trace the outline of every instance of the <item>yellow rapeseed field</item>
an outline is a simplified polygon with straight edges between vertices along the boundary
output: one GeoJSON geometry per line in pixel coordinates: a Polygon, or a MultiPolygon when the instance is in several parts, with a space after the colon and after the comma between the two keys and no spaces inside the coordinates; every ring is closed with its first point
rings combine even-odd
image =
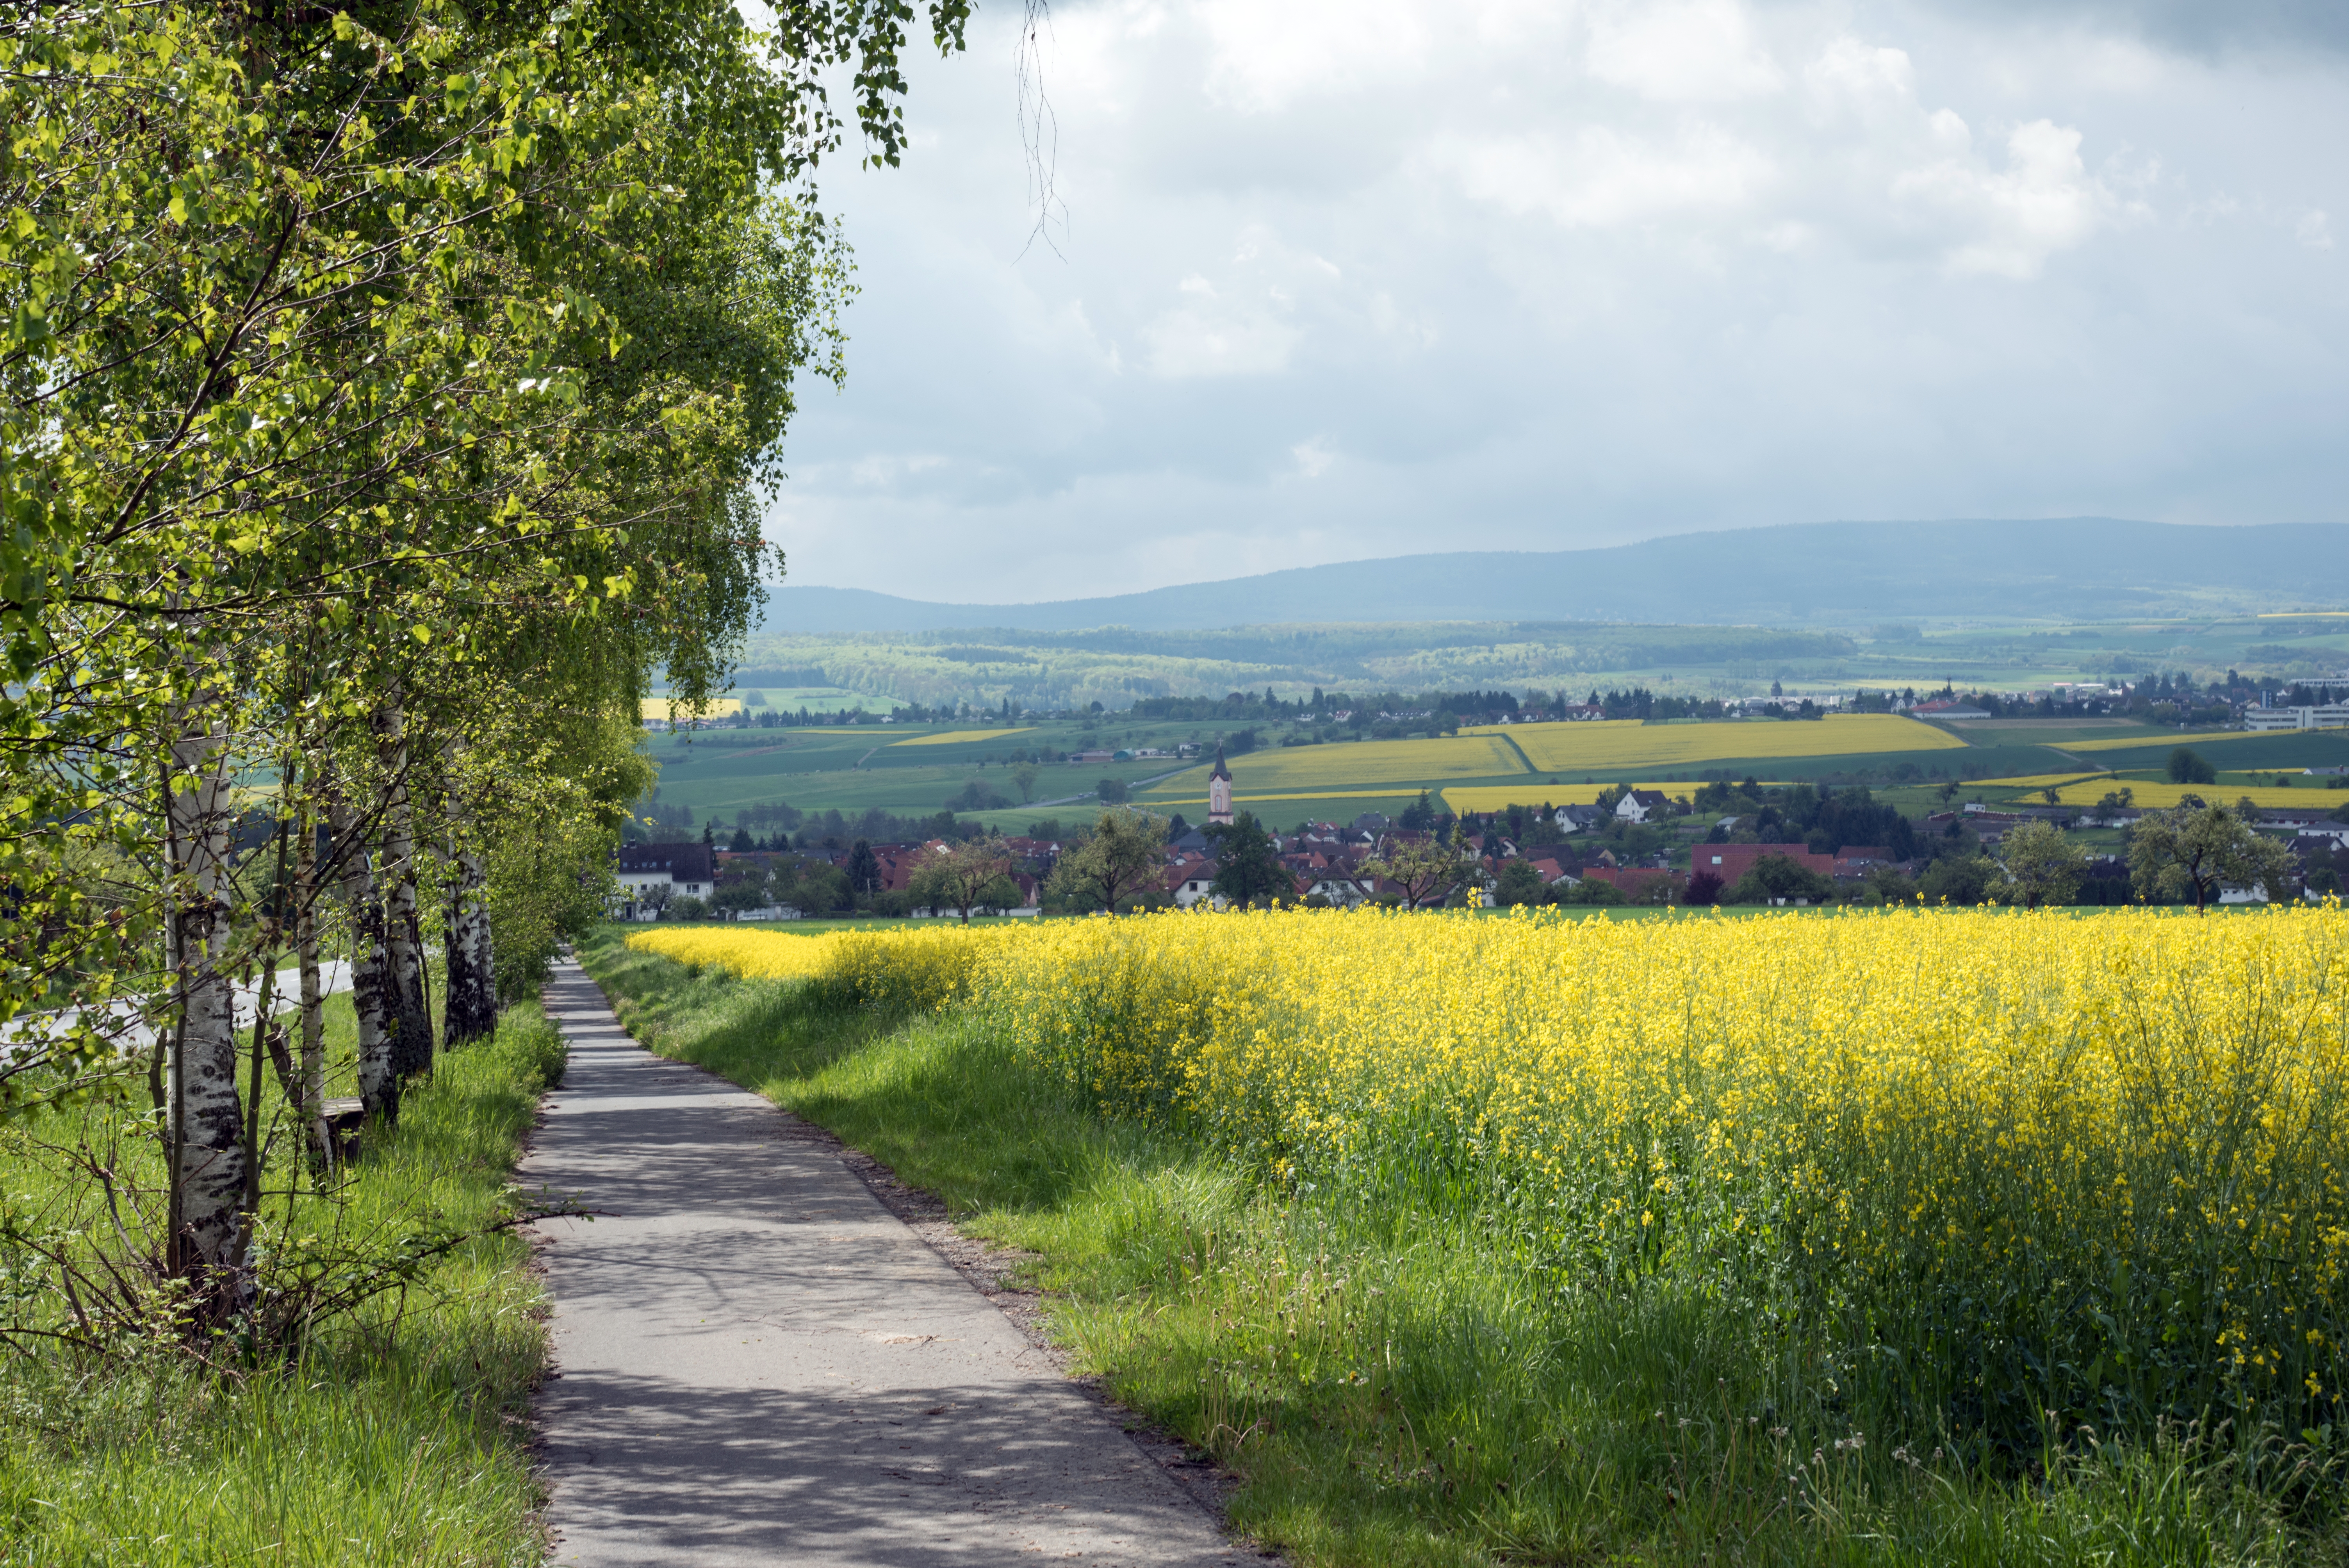
{"type": "Polygon", "coordinates": [[[2271,808],[2299,806],[2326,809],[2341,800],[2342,795],[2315,789],[2230,784],[2188,784],[2116,778],[2108,774],[2057,774],[1984,779],[1978,784],[1986,787],[2041,789],[2054,786],[2059,791],[2059,803],[2075,806],[2095,805],[2106,794],[2129,789],[2131,806],[2147,809],[2173,809],[2189,796],[2207,803],[2231,804],[2247,798],[2256,806],[2271,808]]]}
{"type": "MultiPolygon", "coordinates": [[[[643,699],[640,704],[640,717],[643,720],[667,723],[680,718],[691,718],[698,716],[692,706],[681,700],[661,697],[643,699]]],[[[732,697],[713,697],[698,710],[698,717],[705,718],[730,717],[743,711],[743,700],[732,697]]]]}
{"type": "MultiPolygon", "coordinates": [[[[1310,802],[1338,800],[1392,800],[1404,803],[1416,799],[1419,789],[1371,787],[1299,793],[1266,794],[1250,792],[1236,787],[1232,797],[1237,808],[1276,807],[1287,802],[1310,802]]],[[[1143,804],[1154,807],[1206,806],[1211,799],[1202,788],[1186,794],[1163,795],[1154,791],[1140,799],[1143,804]]],[[[1522,787],[1514,793],[1521,798],[1526,791],[1522,787]]]]}
{"type": "Polygon", "coordinates": [[[1521,747],[1537,769],[1552,774],[1588,769],[1677,766],[1733,758],[1792,758],[1963,748],[1966,743],[1943,730],[1898,715],[1848,715],[1811,721],[1751,721],[1651,725],[1633,720],[1550,723],[1464,730],[1462,734],[1506,735],[1521,747]]]}
{"type": "Polygon", "coordinates": [[[2144,730],[2135,735],[2062,743],[2060,749],[2068,752],[2134,749],[2164,745],[2186,745],[2198,747],[2209,743],[2258,738],[2263,732],[2241,730],[2234,731],[2179,733],[2166,734],[2144,730]]]}
{"type": "MultiPolygon", "coordinates": [[[[1237,796],[1315,791],[1338,799],[1361,791],[1343,790],[1341,786],[1410,783],[1526,773],[1525,761],[1504,741],[1480,735],[1453,738],[1331,744],[1308,747],[1269,748],[1226,759],[1237,796]]],[[[1204,772],[1194,772],[1171,781],[1158,793],[1198,794],[1204,789],[1204,772]]]]}
{"type": "Polygon", "coordinates": [[[1924,908],[1630,923],[1305,911],[1201,913],[798,937],[692,929],[643,933],[631,944],[752,974],[804,975],[877,1003],[973,1009],[1019,1057],[1102,1109],[1216,1140],[1299,1192],[1478,1215],[1560,1283],[1674,1278],[1841,1347],[1852,1366],[1902,1378],[1916,1402],[2023,1440],[2047,1409],[2102,1423],[2230,1414],[2293,1433],[2340,1421],[2349,1316],[2349,919],[2336,903],[2228,917],[2137,908],[2095,915],[1924,908]]]}
{"type": "MultiPolygon", "coordinates": [[[[1555,806],[1594,803],[1601,793],[1616,786],[1596,783],[1567,782],[1554,785],[1536,779],[1523,784],[1502,786],[1449,786],[1441,791],[1444,802],[1456,812],[1491,812],[1514,805],[1538,805],[1546,803],[1555,806]]],[[[1636,789],[1659,790],[1676,798],[1690,796],[1696,786],[1682,782],[1659,781],[1634,785],[1636,789]]],[[[1764,788],[1784,788],[1783,782],[1761,780],[1764,788]]]]}
{"type": "Polygon", "coordinates": [[[841,987],[860,1002],[930,1008],[964,995],[972,964],[991,939],[1005,935],[1009,922],[976,927],[928,923],[876,931],[836,931],[807,935],[761,929],[711,925],[661,927],[630,935],[627,945],[697,968],[719,968],[751,979],[807,980],[841,987]]]}
{"type": "Polygon", "coordinates": [[[954,731],[911,737],[891,743],[893,747],[913,747],[983,742],[1030,732],[1034,727],[1014,727],[954,731]]]}

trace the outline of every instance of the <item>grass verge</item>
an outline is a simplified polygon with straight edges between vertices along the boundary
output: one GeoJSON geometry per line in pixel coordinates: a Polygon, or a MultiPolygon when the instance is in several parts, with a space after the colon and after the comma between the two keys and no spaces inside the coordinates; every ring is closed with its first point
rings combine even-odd
{"type": "Polygon", "coordinates": [[[1089,1113],[969,1015],[895,1019],[843,1006],[800,983],[741,981],[630,951],[607,929],[582,953],[633,1034],[658,1052],[709,1068],[823,1125],[946,1200],[968,1231],[1036,1253],[1056,1335],[1127,1404],[1206,1448],[1243,1477],[1233,1520],[1302,1564],[1415,1563],[2278,1564],[2344,1561],[2336,1482],[2274,1443],[2179,1429],[2146,1446],[2079,1438],[1995,1476],[1870,1425],[1822,1365],[1755,1365],[1733,1311],[1680,1287],[1621,1285],[1571,1289],[1528,1275],[1490,1230],[1427,1217],[1379,1192],[1314,1193],[1268,1182],[1213,1150],[1089,1113]]]}
{"type": "MultiPolygon", "coordinates": [[[[541,1562],[544,1547],[533,1515],[540,1496],[525,1449],[526,1400],[546,1361],[540,1295],[522,1239],[504,1233],[478,1237],[435,1263],[418,1283],[322,1329],[296,1357],[209,1372],[175,1349],[128,1343],[102,1357],[69,1351],[0,1352],[0,1564],[152,1565],[157,1568],[236,1563],[526,1564],[541,1562]]],[[[440,1057],[430,1077],[408,1093],[398,1131],[374,1149],[332,1207],[305,1206],[295,1221],[355,1239],[392,1235],[429,1216],[456,1228],[480,1227],[499,1211],[542,1088],[562,1076],[562,1037],[533,1004],[510,1007],[492,1041],[440,1057]]],[[[57,1112],[0,1134],[0,1194],[16,1220],[72,1219],[61,1159],[77,1150],[120,1162],[126,1175],[149,1156],[119,1109],[57,1112]]],[[[348,999],[337,997],[341,1038],[349,1038],[348,999]]]]}

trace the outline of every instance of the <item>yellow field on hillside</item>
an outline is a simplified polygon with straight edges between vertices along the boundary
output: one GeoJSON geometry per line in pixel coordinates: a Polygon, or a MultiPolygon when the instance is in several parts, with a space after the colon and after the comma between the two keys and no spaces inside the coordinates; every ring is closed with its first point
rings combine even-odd
{"type": "MultiPolygon", "coordinates": [[[[1237,797],[1259,797],[1286,792],[1321,791],[1334,797],[1366,791],[1343,788],[1350,785],[1398,785],[1526,773],[1525,762],[1506,742],[1484,734],[1455,738],[1382,741],[1268,748],[1227,759],[1237,797]]],[[[1205,772],[1187,772],[1150,794],[1149,799],[1204,796],[1205,772]]]]}
{"type": "Polygon", "coordinates": [[[911,737],[891,743],[893,748],[956,744],[987,741],[1031,731],[1035,727],[1016,727],[955,731],[931,735],[911,737]]]}
{"type": "Polygon", "coordinates": [[[1650,766],[1661,768],[1744,758],[1794,758],[1964,748],[1965,742],[1943,730],[1898,715],[1833,716],[1815,722],[1763,720],[1651,725],[1633,720],[1574,722],[1480,727],[1463,734],[1506,735],[1521,747],[1538,770],[1549,773],[1650,766]]]}
{"type": "Polygon", "coordinates": [[[2341,792],[2301,788],[2247,787],[2234,784],[2189,784],[2116,779],[2108,774],[2056,774],[1977,780],[1980,787],[2037,789],[2056,788],[2062,804],[2075,806],[2095,805],[2105,794],[2128,789],[2132,806],[2148,809],[2168,809],[2178,806],[2185,796],[2192,795],[2207,803],[2232,803],[2246,797],[2261,808],[2309,807],[2325,810],[2349,798],[2341,792]]]}
{"type": "Polygon", "coordinates": [[[2061,743],[2060,749],[2069,752],[2078,752],[2129,749],[2168,745],[2200,746],[2205,744],[2259,738],[2263,732],[2244,730],[2217,732],[2164,734],[2158,731],[2147,731],[2133,737],[2061,743]]]}
{"type": "MultiPolygon", "coordinates": [[[[1417,789],[1362,788],[1295,793],[1264,794],[1251,793],[1236,788],[1232,798],[1236,808],[1245,809],[1257,805],[1277,805],[1281,803],[1340,799],[1352,800],[1413,799],[1420,792],[1417,789]]],[[[1189,795],[1149,795],[1143,802],[1152,806],[1206,806],[1209,799],[1203,789],[1189,795]]]]}
{"type": "MultiPolygon", "coordinates": [[[[1450,786],[1442,790],[1443,800],[1455,812],[1491,812],[1516,804],[1561,806],[1595,803],[1601,792],[1617,786],[1576,781],[1552,785],[1546,782],[1509,786],[1450,786]]],[[[1684,782],[1658,781],[1636,784],[1635,789],[1659,790],[1675,799],[1690,795],[1695,787],[1684,782]]],[[[1784,781],[1759,780],[1763,788],[1785,788],[1784,781]]]]}
{"type": "MultiPolygon", "coordinates": [[[[642,699],[640,706],[640,719],[674,723],[678,717],[692,718],[696,714],[691,705],[665,697],[642,699]]],[[[741,699],[731,697],[710,698],[700,709],[698,716],[705,718],[731,717],[744,710],[741,699]]]]}
{"type": "Polygon", "coordinates": [[[2110,773],[2099,771],[2022,776],[1974,781],[1981,785],[2006,788],[2027,788],[2064,787],[2094,781],[2107,789],[2119,789],[2123,783],[2110,773]]]}

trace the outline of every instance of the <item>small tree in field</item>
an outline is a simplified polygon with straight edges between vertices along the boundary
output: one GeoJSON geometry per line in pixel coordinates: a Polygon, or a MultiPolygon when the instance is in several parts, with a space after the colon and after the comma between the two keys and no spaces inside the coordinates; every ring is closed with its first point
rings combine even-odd
{"type": "Polygon", "coordinates": [[[1164,853],[1164,828],[1157,819],[1130,807],[1102,811],[1088,840],[1081,847],[1063,855],[1056,865],[1049,885],[1054,895],[1095,903],[1114,913],[1120,902],[1132,897],[1159,879],[1164,853]]]}
{"type": "Polygon", "coordinates": [[[910,879],[909,889],[916,904],[933,909],[952,908],[967,924],[972,909],[989,902],[989,894],[999,882],[1008,882],[1011,862],[999,839],[975,840],[928,853],[910,879]]]}
{"type": "Polygon", "coordinates": [[[1540,872],[1529,862],[1522,859],[1511,859],[1501,868],[1495,891],[1495,903],[1505,906],[1511,906],[1539,903],[1547,890],[1540,872]]]}
{"type": "Polygon", "coordinates": [[[2168,760],[2167,770],[2170,781],[2181,784],[2208,784],[2215,782],[2215,771],[2211,764],[2189,748],[2179,747],[2173,749],[2168,760]]]}
{"type": "Polygon", "coordinates": [[[2042,903],[2064,903],[2073,898],[2087,865],[2087,854],[2052,823],[2034,820],[2017,829],[2005,839],[2005,866],[2011,883],[2004,895],[2035,910],[2042,903]]]}
{"type": "Polygon", "coordinates": [[[1779,853],[1762,855],[1729,891],[1721,896],[1723,902],[1737,903],[1765,903],[1778,901],[1825,903],[1832,898],[1835,891],[1832,880],[1793,861],[1789,855],[1779,853]]]}
{"type": "Polygon", "coordinates": [[[2258,835],[2239,810],[2221,805],[2148,813],[2131,834],[2129,858],[2133,882],[2141,896],[2168,899],[2190,896],[2199,913],[2224,883],[2263,887],[2272,899],[2280,891],[2291,860],[2283,845],[2258,835]]]}
{"type": "Polygon", "coordinates": [[[884,885],[884,877],[876,856],[866,840],[859,839],[854,842],[846,870],[852,890],[856,894],[864,895],[881,892],[884,885]]]}
{"type": "Polygon", "coordinates": [[[743,873],[729,878],[717,888],[710,902],[714,908],[730,918],[737,917],[750,910],[764,907],[770,901],[768,874],[764,869],[754,866],[743,873]]]}
{"type": "Polygon", "coordinates": [[[1465,876],[1471,864],[1455,826],[1449,835],[1400,843],[1384,857],[1364,861],[1361,868],[1367,874],[1392,882],[1402,893],[1407,908],[1416,910],[1430,903],[1441,903],[1465,876]]]}
{"type": "Polygon", "coordinates": [[[1281,866],[1269,837],[1251,813],[1243,811],[1232,824],[1212,826],[1207,831],[1216,849],[1217,871],[1211,891],[1232,903],[1245,906],[1296,898],[1296,880],[1281,866]]]}

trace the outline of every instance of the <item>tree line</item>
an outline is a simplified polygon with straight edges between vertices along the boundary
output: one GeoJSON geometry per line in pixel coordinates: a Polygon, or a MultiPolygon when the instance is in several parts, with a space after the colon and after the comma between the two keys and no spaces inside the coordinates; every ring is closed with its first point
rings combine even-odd
{"type": "MultiPolygon", "coordinates": [[[[264,1065],[279,1074],[323,1171],[321,971],[336,951],[351,959],[365,1109],[386,1121],[436,1051],[471,1040],[594,905],[616,830],[647,783],[635,708],[656,665],[688,702],[719,689],[781,556],[760,538],[759,502],[801,378],[841,374],[836,308],[852,288],[842,236],[792,189],[855,128],[894,162],[907,6],[858,0],[791,7],[765,32],[718,0],[459,5],[448,0],[364,0],[339,9],[266,4],[89,4],[23,6],[0,24],[0,115],[12,129],[0,170],[0,658],[1,1022],[0,1107],[14,1111],[71,1093],[129,1094],[168,1150],[164,1262],[207,1322],[233,1316],[253,1298],[264,1065]],[[440,937],[446,1037],[435,1042],[426,944],[440,937]],[[843,119],[819,78],[837,64],[854,74],[843,119]],[[257,1018],[239,1026],[239,981],[259,987],[257,1018]]],[[[934,0],[932,38],[957,45],[966,0],[934,0]]]]}

